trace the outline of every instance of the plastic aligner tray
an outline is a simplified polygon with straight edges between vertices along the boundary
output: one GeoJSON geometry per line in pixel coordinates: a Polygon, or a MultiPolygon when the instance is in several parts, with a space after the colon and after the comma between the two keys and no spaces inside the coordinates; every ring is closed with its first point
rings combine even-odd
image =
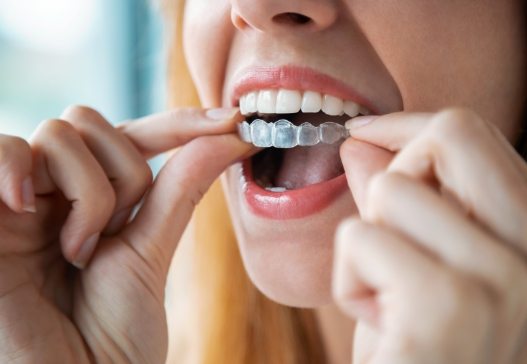
{"type": "Polygon", "coordinates": [[[315,126],[310,123],[306,122],[298,126],[285,119],[281,119],[275,122],[267,122],[261,119],[257,119],[250,123],[244,121],[238,125],[238,131],[242,140],[259,147],[292,148],[296,146],[312,146],[320,143],[329,144],[334,144],[350,136],[349,132],[343,125],[332,122],[328,122],[315,126]]]}

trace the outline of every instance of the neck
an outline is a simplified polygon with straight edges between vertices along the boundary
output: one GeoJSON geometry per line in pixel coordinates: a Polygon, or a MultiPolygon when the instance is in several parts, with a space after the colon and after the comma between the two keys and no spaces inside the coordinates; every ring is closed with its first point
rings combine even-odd
{"type": "Polygon", "coordinates": [[[320,328],[322,338],[330,364],[350,364],[352,361],[352,351],[353,335],[355,327],[355,322],[339,310],[336,305],[332,304],[315,309],[315,313],[320,328]]]}

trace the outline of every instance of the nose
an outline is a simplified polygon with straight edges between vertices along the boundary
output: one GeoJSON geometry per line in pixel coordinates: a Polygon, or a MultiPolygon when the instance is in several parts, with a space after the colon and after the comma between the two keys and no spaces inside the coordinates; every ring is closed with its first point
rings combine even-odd
{"type": "Polygon", "coordinates": [[[331,26],[336,20],[338,13],[337,5],[335,0],[231,0],[232,5],[231,12],[231,16],[234,26],[241,30],[252,28],[264,32],[271,32],[294,27],[300,27],[313,30],[322,30],[331,26]]]}

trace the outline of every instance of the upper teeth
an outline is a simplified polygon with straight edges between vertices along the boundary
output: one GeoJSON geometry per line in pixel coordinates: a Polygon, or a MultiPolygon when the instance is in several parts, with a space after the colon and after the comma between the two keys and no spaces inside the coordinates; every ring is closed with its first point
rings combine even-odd
{"type": "Polygon", "coordinates": [[[360,105],[352,101],[347,101],[334,96],[313,91],[302,91],[283,89],[270,89],[266,90],[254,91],[244,94],[239,101],[240,110],[243,115],[248,115],[253,113],[268,114],[281,114],[296,113],[301,111],[304,113],[316,113],[321,111],[328,115],[335,116],[346,114],[350,117],[354,117],[359,114],[369,114],[368,110],[360,105]]]}

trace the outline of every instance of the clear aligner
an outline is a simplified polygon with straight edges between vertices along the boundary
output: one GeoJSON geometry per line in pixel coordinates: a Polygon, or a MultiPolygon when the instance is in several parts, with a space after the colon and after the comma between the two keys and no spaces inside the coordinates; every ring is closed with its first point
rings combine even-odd
{"type": "Polygon", "coordinates": [[[298,126],[285,119],[281,119],[275,122],[267,122],[261,119],[257,119],[250,123],[244,121],[238,125],[238,131],[242,140],[248,143],[251,143],[258,147],[292,148],[296,146],[312,146],[320,143],[329,144],[334,144],[350,136],[349,132],[343,125],[332,122],[328,122],[315,126],[310,123],[306,122],[298,126]]]}

